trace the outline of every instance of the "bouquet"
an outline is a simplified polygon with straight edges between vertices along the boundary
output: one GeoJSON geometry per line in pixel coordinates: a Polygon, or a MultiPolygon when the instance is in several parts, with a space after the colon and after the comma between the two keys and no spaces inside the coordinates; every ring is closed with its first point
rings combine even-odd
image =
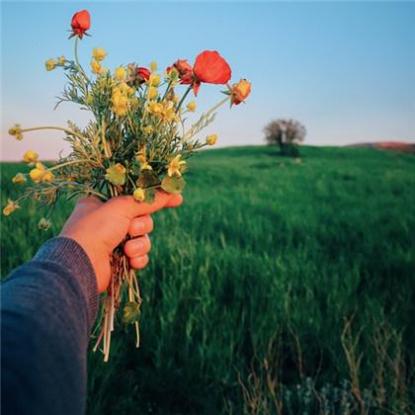
{"type": "MultiPolygon", "coordinates": [[[[219,107],[227,103],[232,107],[243,102],[251,92],[250,82],[244,79],[230,85],[231,67],[217,51],[203,51],[196,58],[193,67],[187,60],[179,59],[160,73],[155,62],[146,67],[133,63],[119,66],[112,71],[103,66],[107,53],[103,48],[93,48],[90,64],[91,77],[78,60],[78,45],[90,28],[90,14],[86,9],[73,14],[70,38],[74,38],[74,60],[68,59],[63,56],[45,61],[46,71],[62,68],[67,79],[67,83],[57,103],[72,102],[91,113],[91,119],[84,129],[71,122],[66,127],[48,126],[24,128],[16,124],[8,132],[18,140],[22,140],[25,133],[40,130],[61,130],[72,148],[70,154],[47,166],[39,160],[39,155],[33,150],[27,150],[22,159],[30,168],[29,173],[18,173],[12,180],[17,186],[30,181],[32,185],[24,187],[22,195],[14,200],[9,199],[2,213],[7,216],[18,209],[23,200],[32,199],[53,207],[58,199],[64,197],[68,199],[82,195],[95,195],[104,201],[119,195],[132,195],[137,202],[151,203],[157,188],[169,193],[181,193],[185,185],[184,175],[188,158],[197,150],[217,143],[217,134],[209,134],[202,141],[199,137],[200,132],[212,122],[219,107]],[[220,84],[225,86],[224,97],[190,126],[186,128],[186,116],[196,111],[197,103],[189,98],[192,93],[196,98],[203,84],[220,84]],[[181,95],[177,90],[185,88],[181,95]]],[[[123,323],[135,325],[137,348],[140,342],[139,325],[141,298],[136,272],[130,268],[122,244],[113,253],[111,282],[101,304],[100,316],[97,321],[95,351],[101,346],[105,361],[109,359],[111,337],[116,311],[121,310],[123,323]]],[[[51,225],[49,218],[41,218],[39,228],[46,229],[51,225]]]]}

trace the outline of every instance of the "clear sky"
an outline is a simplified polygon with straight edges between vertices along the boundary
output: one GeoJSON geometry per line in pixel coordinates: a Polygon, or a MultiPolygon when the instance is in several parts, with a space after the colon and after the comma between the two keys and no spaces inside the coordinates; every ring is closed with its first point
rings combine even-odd
{"type": "MultiPolygon", "coordinates": [[[[144,66],[156,59],[164,68],[178,58],[187,58],[192,62],[197,53],[205,49],[217,49],[231,64],[234,81],[244,76],[253,82],[253,90],[247,104],[220,111],[215,126],[206,131],[219,133],[220,145],[262,144],[263,140],[262,126],[275,117],[295,117],[307,126],[306,144],[339,145],[361,141],[390,140],[415,140],[415,2],[140,2],[2,2],[1,55],[2,74],[1,131],[2,159],[18,159],[27,148],[38,149],[42,158],[54,158],[65,146],[59,133],[26,135],[24,141],[18,143],[6,134],[9,126],[17,121],[24,126],[53,124],[64,125],[69,118],[82,125],[89,115],[71,105],[63,105],[56,111],[52,111],[57,96],[63,88],[64,78],[62,71],[45,72],[44,60],[61,55],[72,57],[73,40],[67,40],[70,19],[75,11],[87,8],[92,14],[91,37],[83,39],[81,46],[81,60],[87,67],[92,47],[102,46],[110,53],[105,63],[110,69],[122,63],[136,62],[144,66]]],[[[219,87],[203,85],[200,92],[199,107],[204,109],[219,98],[219,87]]]]}

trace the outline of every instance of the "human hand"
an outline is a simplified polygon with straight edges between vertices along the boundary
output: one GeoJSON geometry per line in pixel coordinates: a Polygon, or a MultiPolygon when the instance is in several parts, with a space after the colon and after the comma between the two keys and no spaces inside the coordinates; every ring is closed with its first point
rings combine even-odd
{"type": "Polygon", "coordinates": [[[124,252],[128,256],[131,268],[142,269],[148,264],[148,253],[151,247],[150,240],[147,234],[153,230],[153,223],[151,214],[165,207],[177,207],[183,202],[182,195],[172,195],[158,190],[153,204],[141,203],[134,200],[132,196],[121,196],[113,198],[104,203],[95,197],[87,197],[79,200],[74,210],[64,226],[60,235],[73,239],[82,247],[90,259],[96,275],[98,289],[100,293],[106,290],[111,278],[111,270],[110,261],[113,250],[123,241],[128,233],[132,238],[125,243],[124,252]]]}

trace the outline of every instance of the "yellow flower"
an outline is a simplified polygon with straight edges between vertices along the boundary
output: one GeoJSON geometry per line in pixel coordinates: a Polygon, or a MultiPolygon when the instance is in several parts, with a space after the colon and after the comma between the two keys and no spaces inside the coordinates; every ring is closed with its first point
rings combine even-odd
{"type": "Polygon", "coordinates": [[[23,156],[23,161],[27,163],[33,163],[37,162],[39,156],[38,153],[32,150],[29,150],[25,152],[23,156]]]}
{"type": "Polygon", "coordinates": [[[180,160],[181,159],[181,155],[176,155],[170,162],[168,168],[168,176],[173,177],[171,176],[177,175],[175,176],[181,177],[181,173],[185,170],[186,161],[180,160]]]}
{"type": "Polygon", "coordinates": [[[140,187],[137,187],[133,193],[133,196],[136,201],[141,202],[145,200],[145,190],[140,187]]]}
{"type": "Polygon", "coordinates": [[[145,151],[145,148],[143,148],[137,153],[136,158],[137,160],[140,164],[140,169],[141,171],[146,170],[152,170],[152,168],[150,164],[148,163],[145,151]]]}
{"type": "Polygon", "coordinates": [[[123,185],[125,184],[126,176],[126,169],[122,164],[118,163],[106,169],[106,173],[105,178],[111,183],[115,185],[123,185]]]}
{"type": "Polygon", "coordinates": [[[218,135],[216,134],[212,134],[206,137],[206,142],[208,145],[212,145],[216,144],[218,137],[218,135]]]}
{"type": "Polygon", "coordinates": [[[144,134],[149,135],[153,132],[153,127],[151,126],[147,126],[143,128],[143,130],[144,134]]]}
{"type": "Polygon", "coordinates": [[[160,75],[152,73],[149,78],[148,82],[150,86],[154,86],[155,87],[159,86],[161,80],[160,75]]]}
{"type": "Polygon", "coordinates": [[[29,175],[33,182],[38,183],[40,183],[43,179],[44,176],[46,172],[46,168],[42,163],[38,162],[35,167],[29,173],[29,175]]]}
{"type": "Polygon", "coordinates": [[[163,108],[162,104],[154,102],[153,102],[149,104],[148,109],[150,113],[157,115],[157,114],[161,114],[163,110],[163,108]]]}
{"type": "Polygon", "coordinates": [[[62,66],[64,65],[66,60],[65,58],[66,57],[62,55],[62,57],[61,55],[58,59],[58,64],[62,66]]]}
{"type": "Polygon", "coordinates": [[[92,72],[97,75],[102,74],[105,70],[102,66],[97,60],[93,59],[92,59],[90,64],[92,72]]]}
{"type": "Polygon", "coordinates": [[[15,124],[14,126],[10,128],[8,132],[10,135],[15,137],[19,141],[23,139],[23,136],[20,124],[15,124]]]}
{"type": "Polygon", "coordinates": [[[193,112],[196,110],[196,102],[194,101],[192,101],[188,103],[187,106],[188,111],[193,112]]]}
{"type": "Polygon", "coordinates": [[[97,61],[99,62],[103,60],[104,60],[107,55],[107,52],[102,48],[94,48],[92,54],[93,58],[97,61]]]}
{"type": "Polygon", "coordinates": [[[3,210],[3,215],[8,216],[20,207],[17,202],[14,201],[10,199],[8,199],[7,203],[3,210]]]}
{"type": "Polygon", "coordinates": [[[51,221],[45,218],[41,218],[39,222],[38,223],[38,227],[40,230],[44,230],[44,231],[48,230],[51,226],[52,225],[51,221]]]}
{"type": "Polygon", "coordinates": [[[45,182],[49,182],[49,183],[53,181],[54,180],[54,176],[53,173],[47,170],[44,174],[42,178],[42,181],[45,182]]]}
{"type": "Polygon", "coordinates": [[[156,87],[154,87],[150,86],[148,90],[148,99],[151,100],[157,97],[158,95],[158,91],[156,87]]]}
{"type": "Polygon", "coordinates": [[[157,68],[158,66],[156,61],[152,61],[150,64],[150,68],[151,72],[156,72],[157,70],[157,68]]]}
{"type": "Polygon", "coordinates": [[[58,64],[58,62],[54,59],[48,59],[45,63],[45,67],[47,71],[51,71],[55,69],[58,64]]]}
{"type": "Polygon", "coordinates": [[[22,184],[26,182],[26,180],[25,175],[21,173],[17,173],[12,179],[12,183],[17,184],[22,184]]]}
{"type": "Polygon", "coordinates": [[[115,70],[114,75],[115,79],[119,81],[123,81],[125,79],[126,75],[126,69],[123,67],[117,67],[115,70]]]}

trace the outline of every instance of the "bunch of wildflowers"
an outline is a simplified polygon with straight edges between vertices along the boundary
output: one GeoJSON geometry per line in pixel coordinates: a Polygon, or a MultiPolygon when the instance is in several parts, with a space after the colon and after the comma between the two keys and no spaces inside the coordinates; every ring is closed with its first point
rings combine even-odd
{"type": "MultiPolygon", "coordinates": [[[[48,59],[44,66],[48,72],[59,67],[65,72],[68,82],[57,104],[64,102],[76,103],[91,113],[91,120],[83,130],[70,121],[67,127],[50,126],[23,128],[18,124],[9,129],[9,134],[22,141],[24,133],[38,130],[51,129],[64,132],[65,138],[71,145],[71,153],[51,166],[44,165],[35,151],[28,150],[22,158],[30,168],[28,173],[18,173],[12,180],[17,185],[32,183],[17,200],[9,200],[3,211],[6,216],[17,210],[24,199],[32,198],[53,206],[59,196],[70,198],[82,195],[94,195],[105,201],[119,195],[132,195],[137,202],[152,202],[157,188],[169,193],[181,193],[185,185],[184,175],[189,157],[198,149],[217,143],[217,134],[210,134],[203,140],[197,138],[202,130],[213,121],[217,109],[226,103],[237,105],[244,101],[250,93],[251,84],[245,79],[230,85],[231,67],[217,51],[204,51],[197,56],[193,67],[187,60],[179,59],[163,72],[158,71],[157,64],[153,61],[148,68],[133,63],[119,66],[112,72],[103,65],[108,52],[101,48],[93,49],[90,64],[91,77],[80,64],[77,53],[79,42],[90,28],[90,16],[88,11],[84,10],[74,14],[71,23],[71,37],[75,38],[73,61],[62,57],[48,59]],[[195,112],[197,107],[195,100],[186,101],[192,92],[196,98],[203,83],[226,85],[225,97],[200,117],[198,121],[186,129],[185,122],[186,114],[195,112]],[[182,84],[187,88],[182,95],[177,94],[182,84]]],[[[105,361],[109,357],[111,334],[114,328],[115,311],[121,308],[124,322],[135,326],[139,347],[139,321],[141,298],[136,274],[129,266],[121,245],[114,253],[112,264],[112,278],[110,286],[102,302],[102,317],[97,326],[98,333],[95,350],[102,344],[105,361]]],[[[40,229],[50,228],[50,219],[43,218],[39,224],[40,229]]]]}

